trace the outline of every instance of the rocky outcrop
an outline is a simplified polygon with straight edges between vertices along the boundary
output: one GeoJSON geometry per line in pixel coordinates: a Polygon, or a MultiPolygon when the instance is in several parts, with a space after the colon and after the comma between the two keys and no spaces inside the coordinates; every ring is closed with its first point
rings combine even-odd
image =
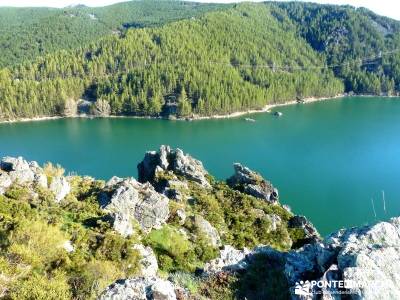
{"type": "Polygon", "coordinates": [[[31,182],[33,182],[35,175],[33,169],[36,169],[37,165],[33,162],[29,163],[21,157],[16,158],[10,157],[4,157],[0,163],[0,169],[8,173],[8,175],[12,182],[17,182],[21,184],[31,182]]]}
{"type": "Polygon", "coordinates": [[[146,277],[155,277],[157,274],[158,270],[158,266],[157,259],[151,247],[145,247],[141,244],[133,245],[133,249],[137,250],[141,257],[139,264],[140,262],[141,273],[140,271],[141,276],[146,277]]]}
{"type": "Polygon", "coordinates": [[[214,259],[204,265],[204,273],[209,274],[216,273],[222,271],[229,271],[234,272],[247,269],[248,263],[246,257],[250,252],[246,247],[242,250],[238,250],[229,245],[225,245],[220,251],[220,254],[218,258],[214,259]]]}
{"type": "Polygon", "coordinates": [[[155,191],[152,185],[148,183],[141,184],[132,178],[121,179],[114,176],[106,185],[99,198],[100,205],[104,210],[108,211],[113,219],[114,229],[126,236],[131,234],[133,228],[128,225],[135,220],[145,232],[149,232],[152,228],[161,228],[168,218],[169,214],[169,199],[165,196],[155,191]]]}
{"type": "Polygon", "coordinates": [[[182,149],[172,149],[168,146],[161,145],[159,152],[151,151],[146,153],[142,162],[138,164],[139,182],[154,182],[157,173],[162,172],[170,171],[174,174],[182,177],[188,180],[195,182],[204,187],[209,188],[210,184],[206,177],[208,173],[204,168],[202,163],[189,155],[183,153],[182,149]]]}
{"type": "Polygon", "coordinates": [[[287,252],[281,252],[266,246],[259,246],[252,250],[237,250],[230,246],[225,246],[220,252],[220,256],[205,265],[204,270],[206,275],[222,272],[237,272],[244,274],[256,264],[260,263],[259,257],[263,256],[263,261],[269,261],[271,266],[277,269],[273,272],[280,272],[287,282],[283,284],[289,286],[291,298],[299,300],[330,299],[343,299],[340,295],[346,295],[346,299],[364,299],[368,300],[389,299],[400,299],[400,217],[386,222],[382,222],[369,226],[341,230],[330,235],[322,241],[316,241],[311,244],[306,244],[300,249],[287,252]]]}
{"type": "Polygon", "coordinates": [[[42,168],[35,161],[29,162],[20,157],[16,158],[10,157],[4,157],[0,162],[0,194],[3,194],[13,183],[49,189],[54,194],[56,203],[61,201],[71,192],[71,187],[66,177],[60,176],[52,177],[50,181],[48,179],[42,168]]]}
{"type": "Polygon", "coordinates": [[[311,243],[322,240],[317,230],[314,226],[306,217],[298,215],[295,215],[289,220],[288,225],[289,228],[298,228],[302,229],[305,234],[305,239],[304,237],[303,243],[311,243]]]}
{"type": "Polygon", "coordinates": [[[135,278],[119,280],[114,283],[107,288],[101,295],[98,299],[101,300],[176,300],[175,288],[171,282],[154,277],[138,277],[135,278]]]}
{"type": "Polygon", "coordinates": [[[56,177],[52,179],[48,189],[54,193],[56,202],[60,202],[61,201],[70,193],[71,189],[71,187],[69,183],[66,179],[65,177],[56,177]]]}
{"type": "Polygon", "coordinates": [[[227,180],[228,185],[232,188],[255,197],[272,203],[277,202],[279,198],[278,191],[270,182],[264,179],[261,175],[238,163],[234,163],[234,168],[235,174],[227,180]]]}
{"type": "Polygon", "coordinates": [[[221,245],[221,240],[218,231],[205,219],[201,216],[200,215],[196,215],[192,217],[193,224],[196,230],[200,233],[207,237],[210,243],[213,247],[217,247],[221,245]]]}
{"type": "Polygon", "coordinates": [[[400,218],[395,218],[387,222],[381,222],[371,226],[341,230],[327,237],[323,242],[307,245],[297,251],[289,253],[286,260],[285,271],[289,284],[293,290],[300,285],[310,295],[299,296],[293,295],[293,299],[317,299],[317,293],[322,293],[326,299],[335,299],[335,289],[327,287],[319,288],[312,283],[326,281],[333,278],[340,279],[347,288],[338,289],[349,293],[348,298],[373,300],[384,299],[400,299],[400,218]]]}

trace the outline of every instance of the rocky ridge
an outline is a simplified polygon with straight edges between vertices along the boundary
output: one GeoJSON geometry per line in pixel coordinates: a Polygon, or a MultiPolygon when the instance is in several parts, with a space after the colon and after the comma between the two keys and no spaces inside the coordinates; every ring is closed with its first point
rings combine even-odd
{"type": "MultiPolygon", "coordinates": [[[[272,298],[276,292],[294,299],[340,299],[339,292],[348,292],[348,299],[400,299],[400,218],[394,218],[387,222],[380,222],[374,225],[341,230],[322,239],[315,228],[305,217],[293,215],[279,204],[278,190],[259,174],[239,164],[234,164],[235,174],[226,181],[232,190],[221,190],[221,183],[215,183],[201,163],[179,149],[174,150],[167,146],[161,146],[160,150],[148,152],[138,167],[139,179],[114,177],[102,184],[97,194],[98,204],[115,231],[125,238],[135,235],[142,237],[130,247],[139,254],[140,272],[124,279],[120,278],[102,292],[98,299],[153,299],[158,300],[195,299],[192,291],[170,277],[160,276],[165,270],[165,249],[160,252],[159,245],[149,243],[147,238],[155,232],[166,234],[178,234],[183,244],[193,247],[200,236],[206,237],[210,249],[219,250],[217,257],[209,259],[197,268],[196,274],[200,274],[196,280],[207,282],[219,274],[234,278],[240,282],[252,273],[272,298]],[[199,192],[205,195],[206,202],[227,192],[225,198],[216,198],[217,201],[233,201],[231,197],[256,203],[258,208],[251,208],[243,214],[254,219],[254,226],[268,225],[262,235],[282,237],[282,232],[301,231],[302,239],[279,244],[286,250],[279,250],[271,244],[261,244],[237,248],[227,242],[229,236],[228,227],[217,222],[213,212],[205,215],[199,208],[199,192]],[[269,291],[270,273],[264,275],[258,268],[264,264],[281,282],[280,290],[269,291]],[[318,287],[315,282],[327,282],[334,280],[355,283],[351,289],[325,287],[318,287]],[[295,295],[300,288],[303,295],[295,295]],[[196,186],[196,194],[190,190],[196,186]],[[169,231],[162,231],[166,228],[174,228],[169,231]],[[262,209],[267,204],[268,210],[262,209]]],[[[4,157],[0,163],[0,195],[7,195],[7,191],[15,185],[27,186],[35,198],[36,188],[50,190],[57,205],[67,201],[72,189],[72,178],[40,167],[36,162],[29,162],[21,158],[4,157]]],[[[74,253],[76,246],[73,241],[66,241],[65,252],[74,253]]],[[[260,294],[237,291],[249,299],[255,299],[266,293],[260,294]]],[[[208,248],[197,248],[201,252],[208,248]]]]}

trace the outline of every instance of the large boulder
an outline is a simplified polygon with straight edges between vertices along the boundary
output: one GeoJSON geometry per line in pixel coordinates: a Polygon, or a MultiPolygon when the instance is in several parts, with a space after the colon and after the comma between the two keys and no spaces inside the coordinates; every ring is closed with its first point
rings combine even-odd
{"type": "MultiPolygon", "coordinates": [[[[153,187],[148,183],[141,184],[132,178],[123,179],[117,178],[112,178],[106,185],[100,196],[99,201],[102,208],[110,213],[111,216],[117,216],[125,225],[129,222],[136,220],[143,230],[147,232],[154,228],[161,228],[168,218],[169,214],[169,199],[165,196],[155,191],[153,187]]],[[[122,234],[126,236],[130,230],[129,226],[118,226],[121,222],[117,221],[117,227],[114,219],[114,228],[122,234]]]]}
{"type": "Polygon", "coordinates": [[[33,182],[35,175],[34,171],[30,168],[36,168],[37,164],[28,162],[21,157],[16,158],[10,157],[3,157],[0,163],[0,169],[7,172],[12,182],[16,182],[22,184],[30,182],[33,182]]]}
{"type": "Polygon", "coordinates": [[[181,149],[172,149],[168,146],[162,145],[159,151],[150,151],[146,153],[144,159],[138,165],[139,182],[154,182],[157,173],[170,171],[174,174],[182,177],[188,180],[195,182],[204,187],[209,188],[210,184],[207,179],[208,172],[204,168],[202,163],[189,155],[184,153],[181,149]]]}
{"type": "Polygon", "coordinates": [[[307,296],[293,295],[292,299],[316,299],[322,294],[324,299],[337,299],[337,289],[331,287],[323,286],[323,282],[331,280],[341,280],[345,288],[340,290],[346,292],[349,299],[365,299],[369,300],[388,299],[400,299],[400,218],[394,218],[387,222],[381,222],[374,225],[348,229],[339,231],[330,235],[322,242],[307,245],[300,249],[289,253],[286,258],[285,273],[292,290],[300,287],[309,292],[307,296]],[[321,287],[316,286],[313,282],[320,283],[321,287]]]}
{"type": "Polygon", "coordinates": [[[273,203],[277,202],[279,198],[278,191],[270,182],[266,180],[259,174],[242,165],[239,163],[234,163],[234,175],[230,177],[227,181],[228,185],[232,188],[260,199],[273,203]]]}
{"type": "Polygon", "coordinates": [[[176,296],[174,287],[172,283],[168,281],[160,279],[156,277],[136,277],[138,278],[125,279],[117,281],[111,285],[100,295],[99,300],[176,300],[176,296]]]}

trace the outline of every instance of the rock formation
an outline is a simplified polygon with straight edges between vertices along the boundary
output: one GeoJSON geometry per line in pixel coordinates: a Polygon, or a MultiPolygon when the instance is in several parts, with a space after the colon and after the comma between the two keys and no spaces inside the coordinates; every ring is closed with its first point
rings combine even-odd
{"type": "Polygon", "coordinates": [[[54,194],[56,203],[61,201],[71,192],[71,187],[66,177],[62,176],[51,177],[49,181],[43,169],[35,161],[29,162],[20,157],[16,158],[10,157],[3,157],[0,162],[0,194],[3,194],[11,185],[15,183],[29,186],[30,185],[49,189],[54,194]]]}
{"type": "Polygon", "coordinates": [[[280,252],[267,246],[258,246],[253,251],[243,250],[237,250],[229,246],[224,246],[219,257],[206,264],[204,270],[206,274],[210,274],[223,271],[236,272],[245,272],[251,265],[258,255],[263,255],[274,261],[283,261],[282,271],[290,288],[291,298],[301,300],[328,299],[340,299],[340,293],[345,293],[348,299],[364,299],[368,300],[391,299],[400,299],[400,216],[387,222],[381,222],[374,225],[341,230],[330,235],[321,242],[315,242],[311,244],[307,244],[300,249],[287,252],[280,252]],[[295,292],[295,288],[302,288],[303,294],[297,296],[295,292]],[[342,283],[342,287],[334,286],[334,281],[342,283]]]}
{"type": "Polygon", "coordinates": [[[250,195],[267,201],[272,203],[277,202],[279,198],[278,191],[270,182],[266,180],[259,174],[242,165],[239,163],[235,163],[234,168],[235,174],[227,180],[228,185],[232,188],[240,191],[250,195]]]}
{"type": "Polygon", "coordinates": [[[171,282],[155,277],[137,277],[135,278],[119,280],[114,283],[107,288],[98,299],[101,300],[176,300],[175,288],[171,282]]]}
{"type": "Polygon", "coordinates": [[[158,266],[157,259],[151,247],[145,247],[141,244],[133,245],[133,249],[137,250],[141,256],[142,257],[140,261],[141,272],[141,276],[146,277],[155,277],[157,274],[158,270],[158,266]]]}
{"type": "Polygon", "coordinates": [[[306,217],[298,215],[295,215],[289,220],[288,225],[289,228],[300,228],[304,231],[305,235],[305,240],[304,238],[303,243],[312,243],[321,240],[321,238],[317,230],[314,226],[306,217]]]}
{"type": "Polygon", "coordinates": [[[106,185],[100,196],[99,200],[101,207],[109,213],[113,217],[114,229],[126,236],[132,234],[132,222],[136,220],[143,230],[147,232],[154,228],[159,228],[167,221],[169,214],[169,199],[165,196],[155,191],[153,187],[150,183],[141,184],[132,178],[121,179],[114,176],[106,185]]]}
{"type": "Polygon", "coordinates": [[[192,181],[204,187],[209,188],[210,184],[206,177],[208,173],[204,168],[202,163],[189,155],[183,153],[182,149],[172,149],[168,146],[161,145],[159,152],[151,151],[146,153],[142,162],[138,164],[139,183],[149,182],[154,183],[157,173],[170,171],[175,175],[183,177],[184,179],[192,181]]]}

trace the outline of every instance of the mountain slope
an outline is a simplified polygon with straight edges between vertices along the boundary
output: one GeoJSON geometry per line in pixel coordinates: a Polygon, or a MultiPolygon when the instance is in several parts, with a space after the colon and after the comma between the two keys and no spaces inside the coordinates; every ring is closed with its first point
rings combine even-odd
{"type": "Polygon", "coordinates": [[[0,54],[0,67],[14,65],[62,49],[75,49],[81,47],[106,35],[123,33],[127,28],[155,26],[186,18],[196,17],[208,11],[222,9],[230,6],[217,4],[200,4],[191,2],[167,1],[149,0],[151,1],[132,1],[104,7],[90,7],[80,6],[61,9],[49,8],[22,8],[0,7],[0,54]]]}
{"type": "Polygon", "coordinates": [[[288,2],[277,2],[270,5],[274,15],[278,18],[289,17],[297,29],[298,34],[302,36],[313,48],[325,56],[328,64],[336,67],[332,68],[337,76],[343,80],[346,86],[346,90],[358,93],[370,93],[377,94],[381,92],[390,93],[394,90],[399,91],[400,87],[400,22],[386,17],[379,16],[364,8],[354,8],[350,6],[322,5],[310,3],[288,2]]]}
{"type": "Polygon", "coordinates": [[[76,111],[77,99],[83,97],[95,102],[91,107],[102,114],[147,115],[158,115],[162,112],[175,114],[181,117],[189,116],[193,113],[203,115],[222,114],[251,109],[260,109],[268,103],[286,101],[296,97],[329,96],[342,92],[343,87],[330,70],[320,70],[314,67],[325,65],[325,59],[296,34],[296,27],[286,18],[280,21],[271,15],[270,8],[263,4],[240,4],[229,10],[209,13],[199,19],[176,22],[162,27],[130,30],[122,37],[114,36],[108,37],[84,49],[73,52],[60,51],[30,63],[0,72],[0,112],[4,118],[13,118],[69,114],[76,111]]]}

